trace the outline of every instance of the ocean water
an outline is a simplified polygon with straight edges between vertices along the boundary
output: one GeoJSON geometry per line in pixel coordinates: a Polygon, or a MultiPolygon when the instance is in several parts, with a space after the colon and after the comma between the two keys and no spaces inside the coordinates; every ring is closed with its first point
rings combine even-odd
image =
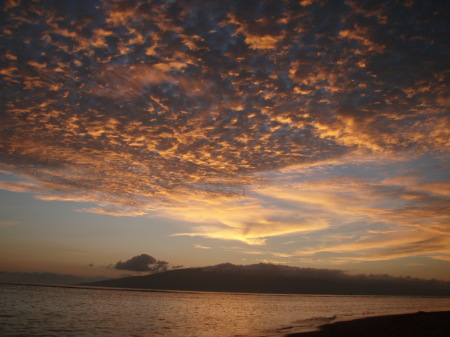
{"type": "Polygon", "coordinates": [[[450,310],[450,298],[436,297],[355,296],[282,295],[191,292],[148,292],[104,289],[72,288],[0,284],[0,335],[9,337],[18,336],[61,336],[142,337],[160,336],[173,337],[187,336],[191,337],[268,336],[282,336],[287,333],[308,330],[330,321],[343,320],[367,316],[424,311],[450,310]]]}

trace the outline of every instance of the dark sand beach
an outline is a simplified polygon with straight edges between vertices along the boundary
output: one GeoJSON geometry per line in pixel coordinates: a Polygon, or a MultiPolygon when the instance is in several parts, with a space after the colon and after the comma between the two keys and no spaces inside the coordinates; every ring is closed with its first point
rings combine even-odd
{"type": "Polygon", "coordinates": [[[443,312],[421,312],[410,314],[393,315],[363,318],[350,321],[345,321],[322,325],[318,331],[291,334],[285,335],[291,337],[364,337],[445,337],[450,337],[450,310],[443,312]]]}

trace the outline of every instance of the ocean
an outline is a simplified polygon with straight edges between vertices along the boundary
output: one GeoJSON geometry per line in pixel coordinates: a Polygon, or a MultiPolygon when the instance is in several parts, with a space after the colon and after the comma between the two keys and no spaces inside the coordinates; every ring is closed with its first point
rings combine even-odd
{"type": "Polygon", "coordinates": [[[0,335],[11,337],[25,336],[58,337],[70,336],[125,337],[150,337],[154,336],[177,337],[238,337],[260,336],[277,337],[289,333],[310,330],[322,324],[332,321],[379,315],[428,311],[450,310],[450,297],[344,296],[320,295],[288,295],[188,292],[156,292],[82,288],[51,287],[45,286],[0,284],[0,335]]]}

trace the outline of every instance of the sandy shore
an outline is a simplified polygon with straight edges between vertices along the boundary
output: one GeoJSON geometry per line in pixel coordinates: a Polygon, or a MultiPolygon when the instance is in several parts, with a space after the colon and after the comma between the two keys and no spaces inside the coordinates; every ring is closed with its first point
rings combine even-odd
{"type": "Polygon", "coordinates": [[[411,314],[407,314],[387,316],[371,317],[349,321],[339,322],[323,325],[319,331],[291,334],[285,335],[291,337],[376,337],[450,337],[450,311],[444,312],[420,312],[411,314]]]}

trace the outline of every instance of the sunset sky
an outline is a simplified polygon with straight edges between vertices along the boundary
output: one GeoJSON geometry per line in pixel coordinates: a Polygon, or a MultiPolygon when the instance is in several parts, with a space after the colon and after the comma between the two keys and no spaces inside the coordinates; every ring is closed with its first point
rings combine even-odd
{"type": "Polygon", "coordinates": [[[450,2],[411,0],[381,1],[365,0],[158,0],[152,1],[86,0],[2,1],[0,17],[0,270],[11,272],[50,272],[90,276],[96,275],[117,276],[125,273],[110,266],[144,253],[171,265],[203,266],[226,262],[241,264],[268,262],[302,267],[342,269],[351,273],[374,273],[450,280],[450,2]]]}

